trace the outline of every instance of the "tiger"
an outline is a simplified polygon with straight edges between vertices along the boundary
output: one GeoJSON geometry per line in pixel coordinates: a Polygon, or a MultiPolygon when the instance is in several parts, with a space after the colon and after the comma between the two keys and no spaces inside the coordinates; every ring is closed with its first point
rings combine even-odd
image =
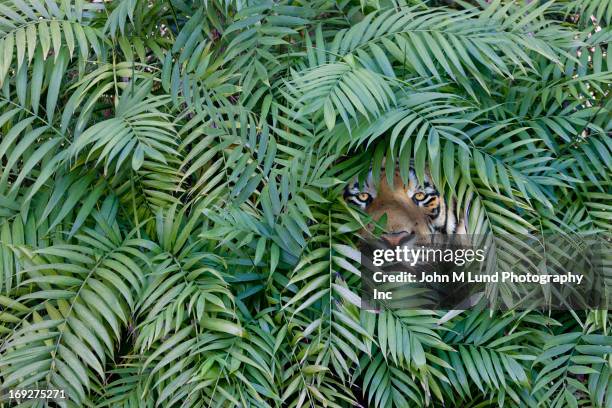
{"type": "MultiPolygon", "coordinates": [[[[446,200],[432,181],[430,173],[426,168],[422,184],[418,179],[412,162],[410,164],[407,184],[403,183],[399,168],[394,169],[393,186],[388,185],[388,177],[382,168],[378,187],[376,189],[371,169],[362,187],[356,176],[344,189],[344,199],[350,204],[358,207],[376,221],[385,215],[387,219],[384,232],[379,239],[374,237],[371,223],[359,233],[363,241],[359,246],[365,266],[372,271],[371,256],[373,248],[390,249],[401,247],[411,247],[443,245],[471,247],[471,239],[468,233],[467,222],[469,211],[469,200],[466,209],[458,219],[456,215],[456,199],[446,200]]],[[[394,287],[401,290],[394,293],[395,306],[407,307],[438,308],[438,304],[455,305],[440,320],[440,324],[477,303],[481,294],[474,296],[464,286],[434,284],[427,285],[425,291],[413,293],[407,296],[402,293],[403,285],[394,287]]],[[[415,269],[412,264],[401,263],[397,266],[392,263],[383,269],[391,272],[404,271],[411,271],[419,277],[434,272],[448,274],[441,265],[422,263],[415,269]]],[[[380,312],[380,303],[372,303],[373,310],[380,312]]],[[[371,278],[366,286],[372,285],[371,278]]]]}
{"type": "Polygon", "coordinates": [[[467,234],[467,210],[458,220],[455,213],[455,199],[447,202],[433,183],[429,171],[425,170],[424,180],[419,181],[415,170],[411,163],[409,170],[408,184],[404,184],[401,178],[399,168],[396,168],[393,180],[393,187],[388,184],[385,169],[381,171],[380,182],[377,190],[374,186],[373,172],[370,171],[362,187],[356,177],[344,188],[344,199],[350,204],[357,206],[375,220],[379,220],[383,215],[387,215],[386,230],[381,236],[382,241],[389,247],[404,246],[427,242],[433,234],[467,234]]]}

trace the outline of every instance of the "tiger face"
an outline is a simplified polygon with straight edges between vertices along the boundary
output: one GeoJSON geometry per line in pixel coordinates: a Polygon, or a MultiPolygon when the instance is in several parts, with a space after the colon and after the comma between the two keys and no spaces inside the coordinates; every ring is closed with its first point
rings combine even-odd
{"type": "Polygon", "coordinates": [[[386,214],[387,218],[386,231],[381,237],[386,245],[393,247],[429,242],[432,234],[440,233],[447,234],[465,234],[464,222],[457,223],[454,211],[454,203],[447,203],[433,184],[427,172],[422,183],[418,182],[415,170],[411,167],[409,171],[409,184],[404,184],[397,169],[394,175],[393,187],[387,183],[387,178],[383,169],[378,189],[374,187],[371,171],[362,187],[356,179],[347,185],[344,192],[344,198],[348,203],[358,206],[377,221],[386,214]]]}

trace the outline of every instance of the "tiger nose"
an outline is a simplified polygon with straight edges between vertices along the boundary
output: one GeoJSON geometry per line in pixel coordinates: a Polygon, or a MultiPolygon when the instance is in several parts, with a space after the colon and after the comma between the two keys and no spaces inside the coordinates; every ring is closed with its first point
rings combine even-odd
{"type": "Polygon", "coordinates": [[[391,247],[395,247],[399,245],[414,235],[414,233],[410,233],[405,231],[400,231],[402,232],[395,232],[382,235],[382,239],[391,247]]]}

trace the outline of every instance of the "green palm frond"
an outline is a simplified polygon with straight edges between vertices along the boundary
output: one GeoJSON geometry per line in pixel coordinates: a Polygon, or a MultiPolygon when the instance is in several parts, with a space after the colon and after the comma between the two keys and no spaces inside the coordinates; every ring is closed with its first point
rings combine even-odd
{"type": "Polygon", "coordinates": [[[135,296],[141,289],[144,283],[141,259],[132,260],[134,255],[145,242],[123,235],[101,219],[100,230],[87,230],[76,238],[79,244],[73,245],[56,245],[32,251],[23,247],[18,249],[24,256],[25,267],[21,272],[24,278],[17,289],[20,294],[18,303],[10,306],[21,312],[19,317],[12,322],[10,332],[2,342],[2,373],[5,386],[25,388],[37,383],[49,388],[60,388],[70,391],[75,402],[83,404],[87,402],[89,392],[103,381],[106,362],[114,357],[115,347],[122,336],[122,330],[135,306],[135,296]]]}
{"type": "MultiPolygon", "coordinates": [[[[608,407],[612,406],[610,318],[607,310],[506,310],[518,294],[547,299],[552,295],[540,286],[525,292],[499,284],[486,289],[503,312],[486,309],[484,302],[467,310],[420,310],[417,296],[409,310],[366,310],[362,306],[361,231],[384,232],[385,219],[375,220],[341,199],[346,183],[371,173],[376,185],[384,171],[390,184],[398,162],[400,179],[408,182],[410,162],[421,180],[426,172],[460,219],[467,214],[468,232],[480,236],[491,252],[485,268],[540,273],[552,264],[565,271],[575,263],[574,248],[611,232],[612,108],[611,4],[608,0],[495,1],[209,1],[200,2],[0,0],[0,386],[0,407],[11,406],[4,398],[6,389],[65,389],[68,398],[56,405],[68,407],[452,407],[608,407]],[[560,242],[539,239],[548,233],[560,237],[560,242]]],[[[42,400],[24,406],[44,406],[42,400]]]]}
{"type": "MultiPolygon", "coordinates": [[[[64,60],[73,57],[78,50],[79,59],[86,60],[92,49],[97,55],[101,55],[103,46],[103,38],[100,31],[84,23],[84,17],[89,13],[95,12],[99,7],[92,3],[85,5],[81,3],[72,4],[68,2],[58,4],[54,3],[43,3],[36,0],[27,4],[20,1],[3,2],[0,7],[4,16],[0,28],[0,49],[4,57],[0,71],[0,85],[4,82],[8,74],[12,71],[16,77],[23,77],[22,82],[27,82],[27,68],[32,66],[34,81],[39,81],[44,72],[42,67],[49,56],[54,66],[53,72],[57,71],[65,64],[64,60]]],[[[56,82],[61,80],[61,74],[52,74],[56,82]]]]}
{"type": "Polygon", "coordinates": [[[74,157],[79,155],[84,148],[89,148],[86,160],[91,160],[94,153],[97,158],[96,164],[104,162],[104,173],[108,172],[109,167],[113,164],[117,173],[124,162],[129,161],[133,170],[140,170],[145,158],[167,164],[165,155],[177,156],[176,145],[176,132],[166,113],[158,109],[168,103],[170,99],[163,97],[155,97],[145,98],[150,89],[151,83],[135,90],[127,88],[117,106],[117,113],[116,117],[101,122],[89,128],[75,139],[72,145],[74,157]]]}

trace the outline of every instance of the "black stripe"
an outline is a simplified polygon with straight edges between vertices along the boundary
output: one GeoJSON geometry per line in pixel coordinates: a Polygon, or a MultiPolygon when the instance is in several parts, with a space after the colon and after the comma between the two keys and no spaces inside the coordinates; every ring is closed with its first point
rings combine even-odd
{"type": "Polygon", "coordinates": [[[419,202],[424,204],[422,205],[424,205],[428,204],[431,200],[436,198],[436,196],[434,195],[429,195],[423,200],[419,202]]]}

